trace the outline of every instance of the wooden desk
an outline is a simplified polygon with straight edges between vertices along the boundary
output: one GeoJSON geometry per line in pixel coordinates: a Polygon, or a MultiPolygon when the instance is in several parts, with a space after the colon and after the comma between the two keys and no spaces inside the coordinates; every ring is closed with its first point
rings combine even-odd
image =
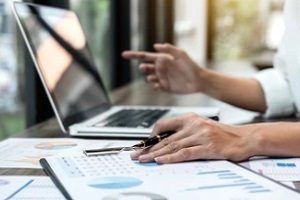
{"type": "MultiPolygon", "coordinates": [[[[218,106],[221,110],[220,121],[225,123],[236,124],[258,122],[262,122],[267,121],[260,117],[258,113],[252,112],[247,111],[233,107],[221,102],[214,100],[206,96],[201,94],[184,95],[176,95],[158,92],[152,89],[149,85],[145,84],[143,80],[141,80],[119,89],[110,94],[111,99],[113,104],[132,105],[166,105],[189,106],[218,106]]],[[[49,120],[30,128],[14,137],[38,138],[55,137],[69,137],[62,133],[55,118],[49,120]]],[[[46,175],[43,170],[39,169],[12,169],[0,168],[0,175],[46,175]]],[[[296,186],[300,189],[300,183],[295,183],[296,186]]],[[[296,119],[285,119],[288,120],[293,121],[296,119]]]]}

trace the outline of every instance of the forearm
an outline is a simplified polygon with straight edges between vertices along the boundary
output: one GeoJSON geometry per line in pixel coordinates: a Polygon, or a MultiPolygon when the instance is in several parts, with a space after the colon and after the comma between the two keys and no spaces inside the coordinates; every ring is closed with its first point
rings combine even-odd
{"type": "Polygon", "coordinates": [[[249,78],[240,78],[229,76],[222,74],[209,70],[204,70],[200,73],[199,84],[200,92],[204,93],[214,98],[235,106],[246,109],[259,112],[265,112],[266,108],[266,104],[263,91],[260,85],[257,80],[249,78]]]}
{"type": "Polygon", "coordinates": [[[248,135],[247,138],[249,146],[248,145],[247,150],[250,156],[258,155],[275,156],[285,156],[300,157],[300,147],[299,143],[300,139],[300,123],[286,122],[282,122],[280,123],[276,123],[254,124],[245,126],[241,126],[241,132],[247,132],[248,135]]]}

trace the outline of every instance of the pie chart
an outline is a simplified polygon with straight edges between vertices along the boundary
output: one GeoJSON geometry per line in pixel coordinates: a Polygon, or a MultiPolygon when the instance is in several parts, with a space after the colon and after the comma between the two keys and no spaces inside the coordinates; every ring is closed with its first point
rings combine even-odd
{"type": "Polygon", "coordinates": [[[69,141],[49,141],[51,142],[47,142],[36,144],[34,147],[38,149],[47,150],[59,150],[71,148],[75,146],[77,146],[77,144],[73,142],[69,141]]]}
{"type": "Polygon", "coordinates": [[[133,177],[117,176],[114,176],[110,177],[104,177],[93,179],[92,180],[88,182],[88,186],[95,188],[102,189],[123,189],[135,187],[142,184],[144,182],[140,179],[133,177]]]}

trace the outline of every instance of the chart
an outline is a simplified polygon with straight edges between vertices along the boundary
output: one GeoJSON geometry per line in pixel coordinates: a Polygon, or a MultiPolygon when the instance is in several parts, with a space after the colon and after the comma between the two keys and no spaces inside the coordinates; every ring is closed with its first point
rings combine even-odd
{"type": "Polygon", "coordinates": [[[19,176],[2,176],[0,180],[0,199],[10,200],[11,199],[45,199],[43,200],[50,199],[61,200],[65,199],[63,195],[61,193],[56,187],[50,179],[49,177],[19,176]],[[2,186],[1,188],[1,183],[6,183],[2,186]]]}
{"type": "Polygon", "coordinates": [[[115,140],[87,140],[83,139],[63,138],[45,138],[41,139],[35,138],[11,138],[0,142],[0,167],[4,167],[13,168],[17,167],[20,168],[41,168],[39,161],[42,158],[47,157],[69,155],[83,155],[83,149],[89,148],[100,148],[106,146],[113,146],[122,145],[133,144],[137,141],[126,141],[119,142],[115,140]]]}
{"type": "Polygon", "coordinates": [[[232,188],[248,193],[254,193],[271,192],[271,190],[266,188],[265,187],[246,178],[241,175],[240,175],[229,170],[219,170],[221,171],[217,171],[199,172],[197,175],[204,179],[216,180],[217,184],[208,184],[204,186],[202,186],[186,189],[186,191],[215,190],[227,188],[229,189],[232,188]]]}
{"type": "Polygon", "coordinates": [[[71,148],[77,146],[77,144],[73,142],[69,141],[67,141],[61,140],[63,141],[52,141],[38,144],[34,146],[34,147],[38,149],[49,150],[59,150],[71,148]]]}
{"type": "Polygon", "coordinates": [[[300,179],[300,159],[298,158],[289,158],[285,159],[261,159],[249,161],[248,165],[249,165],[250,169],[254,170],[260,174],[264,175],[279,181],[299,181],[300,179]]]}
{"type": "Polygon", "coordinates": [[[142,184],[143,183],[140,179],[132,177],[112,176],[114,177],[105,177],[94,179],[88,182],[88,185],[91,187],[102,189],[122,189],[131,188],[142,184]]]}
{"type": "Polygon", "coordinates": [[[200,161],[159,165],[153,165],[153,163],[149,166],[132,161],[128,155],[124,154],[106,155],[89,157],[81,156],[50,157],[43,160],[44,166],[51,171],[69,193],[72,199],[83,199],[90,194],[89,199],[115,200],[128,199],[136,199],[161,200],[170,199],[174,200],[189,199],[198,199],[197,196],[203,199],[222,200],[244,199],[251,200],[263,200],[267,199],[278,200],[285,199],[300,199],[300,194],[277,183],[237,165],[226,161],[200,161]]]}

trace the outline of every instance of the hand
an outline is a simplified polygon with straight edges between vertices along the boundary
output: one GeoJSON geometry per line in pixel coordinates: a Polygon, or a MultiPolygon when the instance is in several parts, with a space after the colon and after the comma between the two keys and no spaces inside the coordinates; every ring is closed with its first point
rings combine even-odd
{"type": "Polygon", "coordinates": [[[162,91],[171,92],[182,94],[187,93],[192,93],[199,92],[198,83],[199,79],[199,75],[203,69],[192,60],[186,53],[186,52],[172,45],[168,44],[157,44],[153,46],[157,51],[157,53],[144,52],[140,51],[126,51],[122,53],[122,57],[129,59],[138,59],[144,61],[139,67],[140,71],[146,73],[146,80],[153,85],[154,88],[162,91]]]}
{"type": "Polygon", "coordinates": [[[241,127],[225,125],[210,119],[204,118],[195,114],[188,114],[180,116],[162,120],[157,123],[154,128],[153,133],[156,134],[170,130],[178,131],[169,137],[162,140],[162,141],[150,148],[132,153],[131,158],[135,160],[139,160],[141,162],[149,162],[154,160],[158,163],[170,163],[200,159],[226,159],[234,161],[239,161],[247,159],[253,155],[252,146],[256,142],[249,139],[251,135],[250,132],[245,130],[246,126],[241,127]]]}

